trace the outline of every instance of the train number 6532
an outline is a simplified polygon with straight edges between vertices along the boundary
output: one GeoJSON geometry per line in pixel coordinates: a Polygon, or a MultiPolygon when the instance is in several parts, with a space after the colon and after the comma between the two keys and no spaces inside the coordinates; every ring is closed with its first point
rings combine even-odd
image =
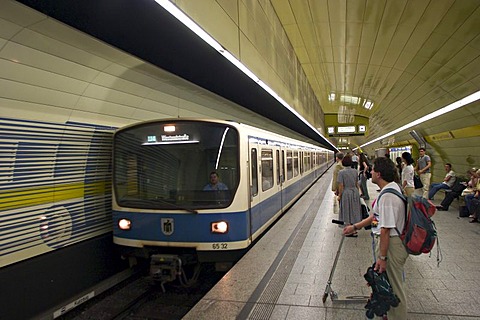
{"type": "Polygon", "coordinates": [[[217,250],[223,250],[228,249],[228,244],[226,243],[216,243],[212,244],[212,249],[217,250]]]}

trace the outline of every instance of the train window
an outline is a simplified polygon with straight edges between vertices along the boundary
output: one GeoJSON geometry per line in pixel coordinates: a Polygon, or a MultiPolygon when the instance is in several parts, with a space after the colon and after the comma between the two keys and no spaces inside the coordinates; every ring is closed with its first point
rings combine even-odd
{"type": "Polygon", "coordinates": [[[251,150],[251,174],[252,178],[251,183],[252,181],[251,188],[251,195],[254,196],[258,195],[258,174],[257,155],[257,149],[253,148],[251,150]]]}
{"type": "Polygon", "coordinates": [[[292,151],[287,151],[287,180],[289,180],[293,178],[293,162],[292,151]]]}
{"type": "Polygon", "coordinates": [[[273,177],[273,150],[269,149],[262,149],[261,152],[261,164],[262,170],[261,168],[262,178],[262,191],[265,191],[272,188],[274,184],[273,177]]]}
{"type": "Polygon", "coordinates": [[[310,152],[305,152],[304,157],[304,164],[305,162],[304,168],[305,166],[305,171],[309,171],[310,169],[310,152]]]}
{"type": "Polygon", "coordinates": [[[281,182],[283,183],[285,180],[285,168],[284,164],[285,158],[285,151],[283,150],[282,149],[280,162],[281,170],[281,182]]]}
{"type": "Polygon", "coordinates": [[[236,129],[224,124],[220,124],[189,121],[178,121],[174,123],[177,130],[172,134],[164,132],[164,122],[151,122],[119,130],[114,137],[113,174],[113,189],[118,206],[151,209],[185,209],[220,208],[227,207],[231,202],[238,186],[239,180],[239,137],[236,129]],[[211,171],[216,172],[221,184],[206,188],[213,183],[209,180],[211,171]]]}
{"type": "Polygon", "coordinates": [[[299,153],[298,151],[294,151],[293,156],[293,168],[295,178],[299,173],[299,153]]]}

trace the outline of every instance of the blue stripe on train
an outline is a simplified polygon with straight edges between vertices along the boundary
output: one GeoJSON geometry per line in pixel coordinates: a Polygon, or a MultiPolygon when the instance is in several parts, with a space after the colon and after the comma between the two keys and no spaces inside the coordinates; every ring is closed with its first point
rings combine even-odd
{"type": "Polygon", "coordinates": [[[138,213],[113,211],[114,231],[114,236],[130,239],[139,239],[148,241],[187,242],[223,242],[244,240],[248,238],[247,219],[247,212],[220,213],[202,214],[188,214],[148,213],[138,213]],[[211,234],[211,223],[220,220],[228,221],[229,225],[229,232],[226,234],[211,234]],[[162,231],[162,219],[173,219],[173,233],[170,235],[165,235],[162,231]],[[126,218],[131,220],[132,224],[131,230],[127,231],[118,230],[117,221],[121,218],[126,218]]]}
{"type": "MultiPolygon", "coordinates": [[[[114,235],[121,238],[130,239],[136,239],[148,241],[177,242],[217,242],[240,241],[248,239],[248,224],[247,211],[228,213],[195,214],[161,213],[141,213],[117,211],[113,211],[113,221],[114,235]],[[210,223],[221,220],[229,221],[229,234],[211,234],[210,223]],[[162,219],[173,219],[173,233],[170,235],[165,235],[162,231],[162,219]],[[120,218],[126,218],[132,221],[132,229],[128,231],[119,230],[117,223],[120,218]]],[[[260,203],[252,208],[252,233],[254,233],[259,229],[275,214],[279,212],[281,204],[280,193],[278,193],[273,196],[260,203]]],[[[311,183],[314,178],[312,173],[291,186],[283,190],[283,199],[284,203],[288,203],[304,188],[311,183]]]]}

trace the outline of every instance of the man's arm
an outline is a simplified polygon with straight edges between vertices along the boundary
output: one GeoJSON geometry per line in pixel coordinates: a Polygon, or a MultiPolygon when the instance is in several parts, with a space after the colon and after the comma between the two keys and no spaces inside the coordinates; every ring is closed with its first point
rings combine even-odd
{"type": "Polygon", "coordinates": [[[419,172],[423,173],[431,167],[431,161],[427,161],[427,163],[426,167],[425,167],[421,170],[419,172]]]}
{"type": "Polygon", "coordinates": [[[383,260],[379,257],[387,257],[388,250],[389,246],[390,234],[390,229],[388,228],[383,228],[382,226],[381,230],[380,239],[380,245],[379,243],[380,248],[375,267],[375,270],[380,273],[384,272],[386,270],[387,260],[383,260]]]}

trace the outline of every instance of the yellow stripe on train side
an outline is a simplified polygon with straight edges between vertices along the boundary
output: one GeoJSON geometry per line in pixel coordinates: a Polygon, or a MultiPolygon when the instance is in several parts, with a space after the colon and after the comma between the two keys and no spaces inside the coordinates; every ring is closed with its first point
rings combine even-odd
{"type": "Polygon", "coordinates": [[[64,184],[52,186],[23,188],[19,190],[11,191],[6,191],[0,192],[0,210],[11,210],[36,205],[40,205],[84,197],[86,195],[90,196],[95,195],[104,194],[110,186],[110,182],[103,181],[89,184],[81,183],[64,184]]]}

